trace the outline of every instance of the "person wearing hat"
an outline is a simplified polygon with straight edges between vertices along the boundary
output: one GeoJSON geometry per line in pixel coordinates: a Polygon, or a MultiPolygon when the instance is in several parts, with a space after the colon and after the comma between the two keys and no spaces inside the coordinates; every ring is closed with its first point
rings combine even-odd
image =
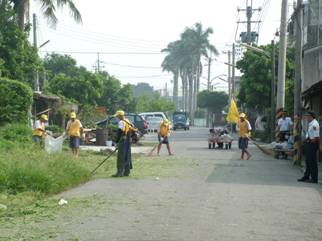
{"type": "Polygon", "coordinates": [[[282,112],[282,116],[278,121],[278,127],[280,139],[281,142],[287,141],[290,136],[291,132],[291,130],[293,127],[293,123],[291,118],[289,117],[287,117],[287,113],[284,109],[282,112]]]}
{"type": "Polygon", "coordinates": [[[241,149],[241,157],[242,161],[244,159],[244,155],[247,154],[247,160],[249,160],[251,156],[247,149],[248,147],[248,142],[250,137],[250,133],[252,129],[250,124],[248,120],[246,119],[246,115],[245,113],[241,113],[240,115],[240,119],[237,125],[237,128],[239,132],[239,149],[241,149]]]}
{"type": "Polygon", "coordinates": [[[302,178],[298,179],[298,181],[303,182],[318,183],[318,169],[317,156],[317,152],[319,148],[320,138],[320,129],[318,121],[316,120],[316,116],[314,112],[310,111],[305,115],[308,122],[308,129],[306,135],[306,140],[304,145],[305,151],[306,161],[305,159],[306,167],[305,172],[302,178]]]}
{"type": "Polygon", "coordinates": [[[166,145],[168,152],[169,155],[173,155],[171,151],[170,144],[169,145],[170,127],[170,122],[168,119],[164,119],[162,123],[160,125],[158,135],[158,140],[159,142],[157,151],[157,155],[159,155],[161,148],[162,144],[166,144],[166,145]]]}
{"type": "Polygon", "coordinates": [[[138,131],[134,126],[129,120],[125,118],[125,114],[124,111],[120,110],[116,112],[115,117],[119,118],[117,136],[116,141],[118,149],[117,160],[117,170],[116,174],[113,175],[113,177],[118,177],[129,176],[131,171],[132,168],[133,170],[131,155],[131,137],[133,133],[138,131]]]}
{"type": "Polygon", "coordinates": [[[70,119],[67,124],[66,131],[70,139],[70,147],[72,151],[73,154],[77,157],[79,154],[80,139],[82,131],[83,131],[83,127],[80,121],[76,118],[76,114],[74,111],[70,113],[70,119]]]}
{"type": "Polygon", "coordinates": [[[32,139],[35,143],[40,144],[44,143],[43,142],[43,139],[46,135],[45,126],[48,121],[48,116],[44,114],[42,114],[39,119],[40,120],[35,121],[34,127],[32,133],[32,139]]]}

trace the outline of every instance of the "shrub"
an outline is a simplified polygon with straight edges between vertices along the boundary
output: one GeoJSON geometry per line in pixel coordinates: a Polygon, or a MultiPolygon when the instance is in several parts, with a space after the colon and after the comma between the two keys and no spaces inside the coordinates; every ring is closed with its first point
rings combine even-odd
{"type": "Polygon", "coordinates": [[[32,91],[30,87],[23,83],[15,80],[11,80],[6,78],[0,78],[0,125],[3,125],[7,123],[14,122],[18,122],[27,123],[28,119],[28,113],[31,107],[32,101],[32,91]]]}

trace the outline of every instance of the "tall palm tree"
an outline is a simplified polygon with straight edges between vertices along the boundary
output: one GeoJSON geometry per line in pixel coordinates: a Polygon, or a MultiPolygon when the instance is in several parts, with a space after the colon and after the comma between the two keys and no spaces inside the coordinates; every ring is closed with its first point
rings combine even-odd
{"type": "MultiPolygon", "coordinates": [[[[77,8],[74,3],[74,0],[39,0],[37,1],[41,3],[41,9],[44,15],[50,24],[55,25],[58,21],[58,20],[55,13],[58,8],[62,8],[66,6],[67,6],[70,11],[70,15],[74,18],[75,21],[79,23],[82,22],[81,14],[77,8]]],[[[23,31],[25,26],[26,18],[29,19],[30,0],[5,0],[14,5],[13,6],[18,18],[18,24],[21,31],[23,31]]]]}
{"type": "Polygon", "coordinates": [[[212,28],[208,28],[204,29],[201,23],[197,23],[192,27],[188,28],[181,34],[181,39],[186,42],[187,48],[190,48],[191,59],[193,67],[193,89],[192,98],[191,115],[192,121],[194,118],[194,113],[197,107],[197,96],[199,91],[200,85],[200,77],[202,73],[202,69],[201,58],[203,56],[208,57],[208,53],[211,53],[215,55],[219,55],[217,49],[209,42],[209,37],[213,32],[212,28]]]}
{"type": "Polygon", "coordinates": [[[180,50],[181,46],[180,45],[180,41],[176,41],[168,44],[167,48],[162,50],[162,52],[164,52],[168,53],[166,57],[164,59],[161,65],[163,71],[167,71],[172,73],[173,75],[173,100],[177,108],[178,106],[178,91],[179,71],[179,67],[178,63],[179,63],[180,50]]]}

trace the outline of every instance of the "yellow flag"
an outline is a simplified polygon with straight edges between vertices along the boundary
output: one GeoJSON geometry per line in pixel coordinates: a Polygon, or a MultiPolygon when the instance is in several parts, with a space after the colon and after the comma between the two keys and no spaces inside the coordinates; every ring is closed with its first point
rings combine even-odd
{"type": "Polygon", "coordinates": [[[233,98],[230,103],[229,111],[227,115],[226,120],[230,123],[237,123],[239,119],[239,114],[237,106],[235,101],[234,100],[233,98]]]}

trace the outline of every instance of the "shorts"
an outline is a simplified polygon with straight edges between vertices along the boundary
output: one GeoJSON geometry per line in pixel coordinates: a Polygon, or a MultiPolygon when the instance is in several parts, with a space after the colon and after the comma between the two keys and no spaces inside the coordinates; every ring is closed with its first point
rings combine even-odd
{"type": "Polygon", "coordinates": [[[240,149],[244,150],[248,148],[248,138],[244,138],[240,137],[239,140],[239,149],[240,149]]]}
{"type": "Polygon", "coordinates": [[[168,136],[164,137],[161,137],[159,133],[158,135],[158,139],[159,143],[164,144],[169,144],[169,141],[168,136]]]}
{"type": "Polygon", "coordinates": [[[80,137],[71,136],[70,139],[70,148],[74,149],[78,149],[80,145],[80,137]]]}
{"type": "Polygon", "coordinates": [[[42,142],[42,137],[40,136],[35,136],[37,135],[33,136],[32,137],[33,142],[40,145],[42,142]]]}

